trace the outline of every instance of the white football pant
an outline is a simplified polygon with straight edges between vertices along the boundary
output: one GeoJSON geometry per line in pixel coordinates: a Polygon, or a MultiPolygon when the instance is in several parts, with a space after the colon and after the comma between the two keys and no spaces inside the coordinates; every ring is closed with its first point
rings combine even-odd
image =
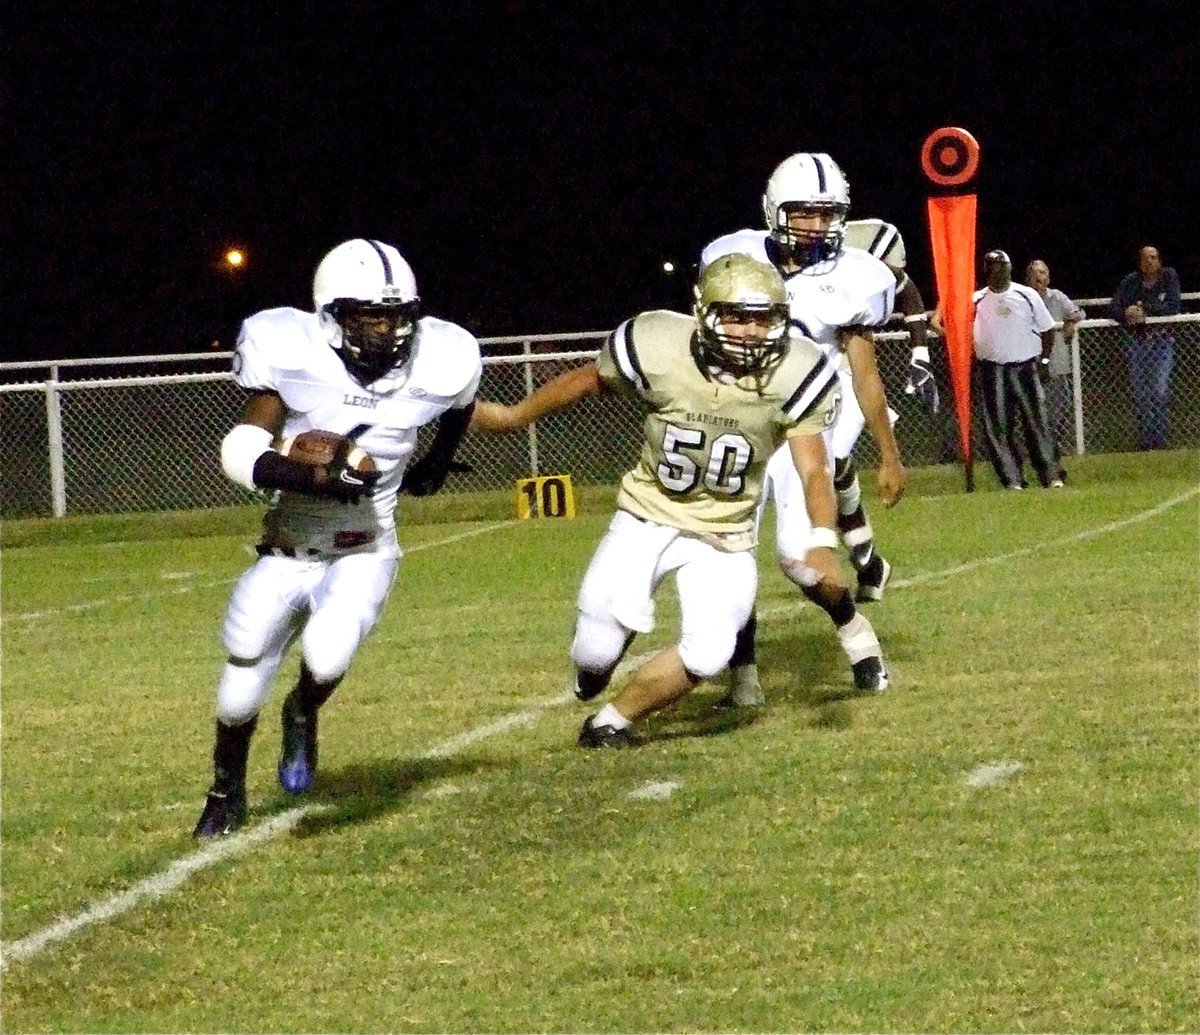
{"type": "Polygon", "coordinates": [[[681,634],[678,647],[683,664],[694,676],[708,679],[722,670],[733,653],[737,632],[750,616],[757,588],[757,566],[753,549],[729,554],[705,542],[649,522],[643,522],[624,511],[617,511],[587,570],[578,597],[579,614],[571,650],[572,661],[581,669],[597,672],[612,668],[618,662],[630,631],[649,631],[648,625],[629,626],[615,616],[640,612],[653,626],[653,596],[668,573],[675,573],[681,612],[681,634]]]}
{"type": "Polygon", "coordinates": [[[386,543],[374,550],[347,554],[332,558],[302,559],[266,555],[243,574],[235,588],[225,617],[223,639],[229,657],[217,690],[217,718],[228,725],[242,724],[257,715],[266,701],[273,679],[289,646],[299,636],[303,660],[317,682],[328,683],[344,675],[359,645],[381,616],[401,558],[397,546],[386,543]]]}

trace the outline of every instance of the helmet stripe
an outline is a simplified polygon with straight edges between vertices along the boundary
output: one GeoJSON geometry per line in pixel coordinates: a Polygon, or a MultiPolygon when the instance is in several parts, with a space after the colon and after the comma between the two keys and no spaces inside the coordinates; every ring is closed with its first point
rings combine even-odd
{"type": "Polygon", "coordinates": [[[812,153],[811,157],[815,165],[818,181],[818,193],[823,194],[827,192],[827,184],[826,171],[818,155],[812,153]]]}
{"type": "Polygon", "coordinates": [[[385,276],[385,284],[388,286],[393,286],[393,278],[391,265],[386,253],[381,243],[377,241],[368,239],[368,243],[372,246],[378,255],[383,265],[385,276]]]}

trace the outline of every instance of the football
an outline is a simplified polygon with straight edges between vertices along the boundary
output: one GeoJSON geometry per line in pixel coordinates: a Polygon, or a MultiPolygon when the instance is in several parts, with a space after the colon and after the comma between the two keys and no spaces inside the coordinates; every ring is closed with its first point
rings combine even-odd
{"type": "MultiPolygon", "coordinates": [[[[324,466],[331,462],[336,451],[344,437],[334,432],[319,430],[312,430],[287,438],[277,447],[279,452],[286,457],[311,466],[324,466]]],[[[372,457],[355,444],[350,451],[347,459],[350,467],[362,474],[375,473],[377,467],[372,457]]]]}

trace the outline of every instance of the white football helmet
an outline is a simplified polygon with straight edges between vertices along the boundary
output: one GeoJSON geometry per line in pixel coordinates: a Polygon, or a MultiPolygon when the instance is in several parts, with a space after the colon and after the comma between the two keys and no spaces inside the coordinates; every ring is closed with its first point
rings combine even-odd
{"type": "Polygon", "coordinates": [[[314,307],[328,333],[330,344],[353,374],[367,384],[408,360],[420,317],[420,302],[412,269],[395,247],[375,240],[353,239],[339,245],[326,254],[316,269],[313,286],[314,307]]]}
{"type": "Polygon", "coordinates": [[[803,267],[834,257],[841,249],[844,234],[845,218],[850,206],[849,185],[841,169],[828,154],[801,152],[788,157],[774,171],[769,179],[763,198],[764,215],[773,240],[784,255],[803,267]],[[792,231],[788,225],[788,212],[796,209],[815,210],[832,214],[832,221],[826,231],[792,231]]]}
{"type": "Polygon", "coordinates": [[[698,324],[695,348],[703,364],[723,370],[737,378],[752,377],[761,388],[785,355],[790,312],[786,289],[780,271],[772,264],[761,262],[743,253],[732,253],[717,258],[703,270],[694,290],[695,298],[694,314],[698,324]]]}

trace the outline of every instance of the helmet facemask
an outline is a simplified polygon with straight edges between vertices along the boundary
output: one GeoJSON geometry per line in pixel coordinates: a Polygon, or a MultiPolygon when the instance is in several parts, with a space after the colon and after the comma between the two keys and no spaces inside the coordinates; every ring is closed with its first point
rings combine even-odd
{"type": "Polygon", "coordinates": [[[366,301],[354,298],[338,298],[325,306],[325,310],[338,326],[340,341],[334,346],[348,368],[364,384],[372,382],[408,360],[416,334],[420,313],[418,300],[396,301],[366,301]]]}
{"type": "Polygon", "coordinates": [[[751,378],[760,392],[785,355],[790,314],[786,292],[781,275],[775,267],[742,254],[730,254],[717,259],[702,272],[696,287],[695,317],[697,321],[696,352],[701,363],[738,379],[751,378]]]}
{"type": "Polygon", "coordinates": [[[789,320],[789,306],[785,303],[713,302],[698,314],[698,344],[700,353],[706,362],[738,379],[748,377],[754,380],[757,389],[761,390],[783,358],[789,320]]]}
{"type": "Polygon", "coordinates": [[[789,202],[780,206],[770,230],[771,236],[784,257],[802,268],[832,259],[838,255],[842,249],[845,232],[845,220],[849,206],[833,202],[789,202]],[[831,217],[826,229],[800,229],[790,227],[789,217],[792,212],[810,215],[817,214],[831,217]]]}

